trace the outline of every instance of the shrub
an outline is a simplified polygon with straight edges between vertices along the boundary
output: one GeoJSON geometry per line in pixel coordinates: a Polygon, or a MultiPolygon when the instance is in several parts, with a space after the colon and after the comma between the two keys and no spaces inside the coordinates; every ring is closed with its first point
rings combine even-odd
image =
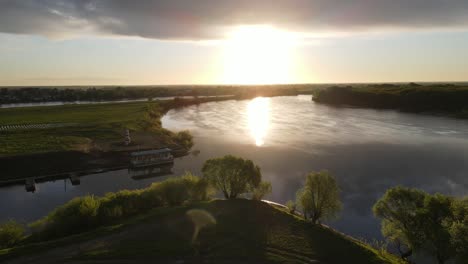
{"type": "Polygon", "coordinates": [[[176,144],[185,149],[188,150],[193,146],[193,138],[189,131],[188,130],[184,130],[177,133],[174,138],[176,142],[176,144]]]}
{"type": "Polygon", "coordinates": [[[139,190],[129,191],[131,190],[124,190],[114,193],[107,193],[104,197],[100,199],[100,203],[99,214],[101,221],[105,221],[108,219],[112,219],[133,215],[146,209],[144,203],[141,198],[141,191],[139,190]]]}
{"type": "Polygon", "coordinates": [[[13,220],[10,220],[2,224],[0,224],[0,249],[2,248],[6,248],[11,247],[18,243],[23,237],[24,235],[25,229],[23,225],[18,223],[13,220]]]}
{"type": "Polygon", "coordinates": [[[206,180],[200,178],[195,176],[190,173],[186,173],[185,175],[179,178],[172,178],[161,182],[153,183],[150,187],[140,190],[124,190],[114,193],[107,193],[103,198],[98,198],[90,195],[83,197],[73,199],[67,203],[57,208],[45,217],[35,222],[30,225],[35,236],[39,238],[53,238],[72,234],[84,231],[116,220],[122,218],[145,212],[153,208],[164,206],[177,206],[189,201],[199,201],[206,200],[210,197],[211,193],[209,185],[206,180]]]}
{"type": "Polygon", "coordinates": [[[286,202],[286,206],[288,209],[289,213],[294,214],[296,210],[296,203],[294,201],[290,200],[286,202]]]}
{"type": "Polygon", "coordinates": [[[162,206],[164,205],[158,185],[158,183],[153,183],[150,187],[143,189],[140,194],[140,198],[143,205],[142,204],[142,209],[145,210],[162,206]]]}
{"type": "Polygon", "coordinates": [[[41,232],[41,235],[48,237],[54,237],[67,235],[77,233],[98,225],[97,217],[100,204],[100,200],[92,195],[87,195],[87,196],[75,198],[63,205],[57,208],[44,218],[32,224],[33,230],[41,232]]]}
{"type": "Polygon", "coordinates": [[[198,177],[194,175],[190,172],[186,172],[182,178],[188,186],[189,192],[189,199],[192,201],[201,201],[208,200],[214,193],[214,191],[210,186],[207,180],[203,178],[198,177]]]}

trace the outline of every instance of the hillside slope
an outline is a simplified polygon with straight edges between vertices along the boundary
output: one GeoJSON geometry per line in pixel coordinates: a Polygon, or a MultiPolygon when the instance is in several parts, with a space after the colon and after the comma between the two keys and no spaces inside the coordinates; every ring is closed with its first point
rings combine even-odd
{"type": "Polygon", "coordinates": [[[11,250],[0,252],[0,260],[8,258],[7,263],[145,263],[151,262],[156,263],[398,263],[397,258],[387,254],[383,257],[374,250],[369,248],[327,228],[314,226],[296,217],[262,202],[239,199],[230,201],[219,200],[187,206],[170,208],[159,208],[147,215],[132,219],[123,224],[64,239],[11,250]],[[192,242],[194,231],[194,223],[187,213],[190,209],[199,209],[213,217],[216,223],[202,229],[196,239],[192,242]]]}

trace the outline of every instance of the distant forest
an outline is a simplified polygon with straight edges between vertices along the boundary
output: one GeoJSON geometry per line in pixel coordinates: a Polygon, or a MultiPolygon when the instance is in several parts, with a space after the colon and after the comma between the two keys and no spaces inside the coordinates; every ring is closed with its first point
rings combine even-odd
{"type": "Polygon", "coordinates": [[[464,84],[439,84],[421,85],[414,83],[404,85],[392,84],[386,84],[362,86],[333,86],[322,89],[318,89],[313,92],[313,99],[315,102],[338,106],[346,106],[361,107],[381,109],[395,109],[408,112],[418,112],[448,114],[453,116],[467,118],[468,116],[468,85],[464,84]]]}
{"type": "Polygon", "coordinates": [[[164,87],[160,86],[152,87],[62,87],[55,88],[43,87],[28,87],[0,88],[0,104],[24,103],[47,102],[52,102],[61,101],[65,102],[84,101],[107,101],[129,99],[151,99],[157,97],[197,96],[208,96],[231,95],[250,97],[255,94],[267,96],[278,95],[292,95],[300,93],[311,93],[310,85],[261,85],[257,86],[172,86],[164,87]]]}

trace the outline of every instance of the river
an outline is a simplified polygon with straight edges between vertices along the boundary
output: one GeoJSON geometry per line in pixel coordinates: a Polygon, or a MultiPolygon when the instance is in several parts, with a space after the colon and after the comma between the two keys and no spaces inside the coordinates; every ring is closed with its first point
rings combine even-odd
{"type": "MultiPolygon", "coordinates": [[[[387,188],[399,185],[419,188],[427,191],[455,195],[468,195],[468,120],[404,113],[398,111],[351,108],[340,108],[314,103],[309,96],[287,96],[289,97],[257,98],[252,100],[212,102],[169,111],[162,119],[164,127],[173,130],[190,129],[195,138],[194,154],[175,160],[174,175],[179,175],[188,170],[198,173],[204,161],[209,158],[232,154],[251,159],[261,167],[263,179],[272,182],[273,192],[266,199],[282,203],[294,198],[296,192],[304,182],[306,174],[311,171],[327,170],[336,176],[341,189],[341,195],[344,206],[339,219],[328,224],[342,232],[365,239],[381,238],[379,223],[372,215],[371,207],[387,188]]],[[[134,181],[125,170],[82,177],[80,185],[72,186],[69,181],[59,181],[37,184],[38,190],[34,193],[27,193],[22,185],[0,188],[0,221],[11,218],[29,221],[39,218],[55,207],[78,195],[91,194],[101,195],[110,191],[140,188],[170,176],[134,181]]]]}

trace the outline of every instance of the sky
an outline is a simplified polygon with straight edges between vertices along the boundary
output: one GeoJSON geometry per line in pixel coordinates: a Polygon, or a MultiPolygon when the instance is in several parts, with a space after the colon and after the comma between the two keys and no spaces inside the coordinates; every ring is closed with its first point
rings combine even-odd
{"type": "Polygon", "coordinates": [[[43,85],[139,85],[184,84],[331,83],[366,82],[437,82],[468,81],[468,0],[235,0],[153,0],[127,1],[123,0],[0,0],[0,86],[43,85]]]}

